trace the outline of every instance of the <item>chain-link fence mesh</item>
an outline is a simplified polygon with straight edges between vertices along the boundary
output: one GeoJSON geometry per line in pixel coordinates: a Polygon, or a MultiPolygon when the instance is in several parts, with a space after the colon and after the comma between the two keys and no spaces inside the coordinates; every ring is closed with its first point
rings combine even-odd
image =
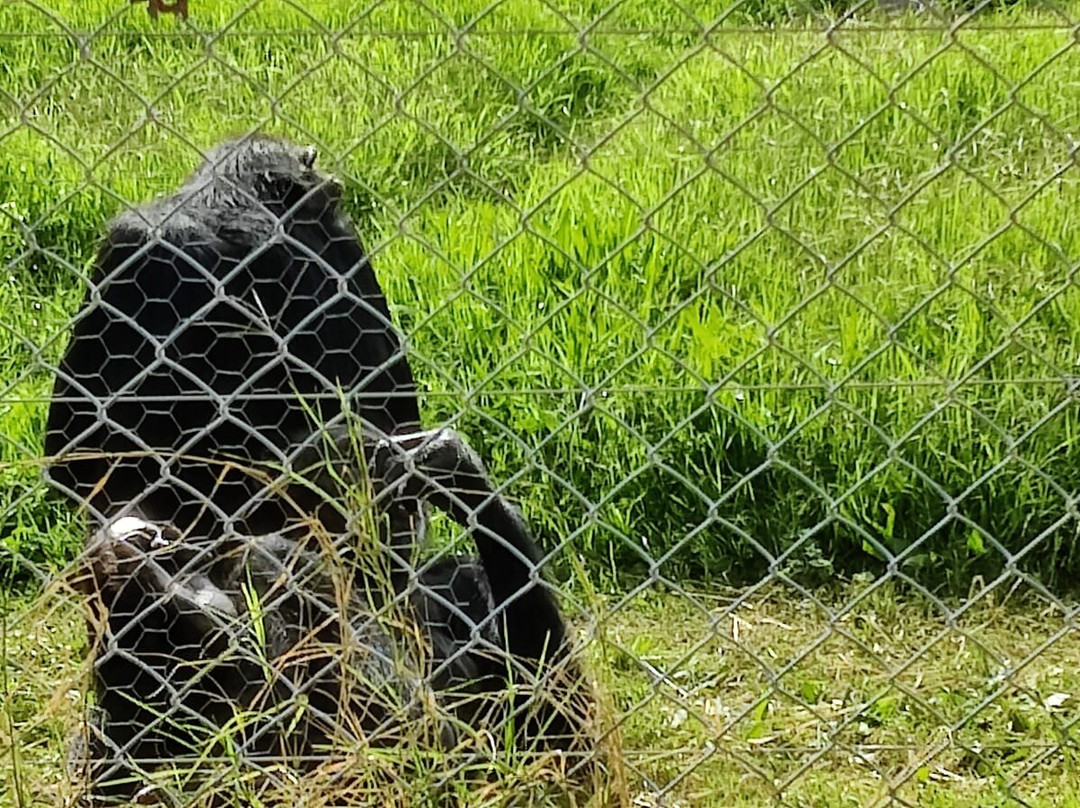
{"type": "Polygon", "coordinates": [[[1080,122],[1080,7],[1075,3],[649,2],[432,2],[0,1],[0,609],[0,804],[387,805],[1069,805],[1080,800],[1075,727],[1080,711],[1075,594],[1080,468],[1077,126],[1080,122]]]}

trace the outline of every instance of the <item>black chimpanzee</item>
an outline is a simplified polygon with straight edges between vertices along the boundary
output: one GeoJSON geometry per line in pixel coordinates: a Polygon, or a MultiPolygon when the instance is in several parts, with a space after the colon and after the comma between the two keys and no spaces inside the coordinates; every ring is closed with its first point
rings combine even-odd
{"type": "MultiPolygon", "coordinates": [[[[45,443],[52,483],[87,509],[99,527],[87,553],[106,609],[95,671],[104,716],[100,757],[172,757],[190,748],[200,733],[235,720],[234,705],[273,707],[303,693],[315,716],[305,736],[326,741],[340,701],[338,663],[285,665],[289,674],[266,677],[271,659],[281,667],[305,641],[365,648],[368,687],[351,686],[347,700],[370,720],[353,723],[367,737],[392,714],[388,705],[414,689],[384,665],[402,646],[399,636],[364,621],[335,627],[324,622],[332,581],[323,568],[308,529],[315,522],[336,554],[347,553],[358,528],[341,499],[354,481],[370,474],[379,513],[389,517],[390,592],[373,590],[366,574],[354,579],[357,614],[379,612],[411,579],[409,606],[432,646],[431,682],[447,700],[454,693],[455,715],[471,726],[513,716],[524,734],[565,749],[579,726],[570,705],[525,710],[535,699],[480,698],[572,666],[567,658],[564,623],[538,572],[539,552],[516,511],[495,493],[474,453],[451,433],[416,433],[420,420],[413,377],[371,266],[339,206],[340,188],[314,168],[315,152],[261,137],[220,145],[175,195],[122,215],[109,229],[55,384],[45,443]],[[421,501],[430,501],[474,532],[480,559],[449,558],[412,571],[412,551],[425,521],[421,501]],[[253,609],[262,629],[277,627],[257,654],[246,645],[253,609]]],[[[250,726],[252,751],[273,752],[282,737],[271,724],[250,726]]]]}

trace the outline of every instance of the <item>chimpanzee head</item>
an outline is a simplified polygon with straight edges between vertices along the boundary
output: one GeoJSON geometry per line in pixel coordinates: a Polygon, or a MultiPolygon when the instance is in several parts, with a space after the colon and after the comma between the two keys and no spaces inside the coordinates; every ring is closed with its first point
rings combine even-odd
{"type": "Polygon", "coordinates": [[[211,150],[203,163],[190,179],[188,185],[196,185],[214,197],[216,205],[246,209],[256,202],[277,217],[289,214],[298,219],[316,219],[335,212],[341,196],[341,187],[335,179],[315,168],[317,149],[313,146],[299,146],[284,140],[258,135],[252,135],[227,141],[211,150]]]}

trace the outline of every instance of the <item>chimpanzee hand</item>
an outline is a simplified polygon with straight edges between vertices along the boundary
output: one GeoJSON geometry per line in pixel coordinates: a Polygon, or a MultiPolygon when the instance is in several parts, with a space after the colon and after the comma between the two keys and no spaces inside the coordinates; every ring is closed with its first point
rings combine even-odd
{"type": "Polygon", "coordinates": [[[472,512],[493,495],[492,487],[479,456],[455,430],[448,428],[393,436],[376,442],[371,459],[373,481],[377,492],[387,491],[389,497],[414,497],[431,500],[457,518],[464,511],[472,512]]]}

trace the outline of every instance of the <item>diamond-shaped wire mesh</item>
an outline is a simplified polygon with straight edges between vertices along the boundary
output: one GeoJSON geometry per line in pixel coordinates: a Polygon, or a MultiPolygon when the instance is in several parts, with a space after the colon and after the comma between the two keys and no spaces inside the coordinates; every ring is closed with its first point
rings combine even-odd
{"type": "Polygon", "coordinates": [[[1079,802],[1080,653],[1077,641],[1080,309],[1077,153],[1080,3],[846,0],[448,0],[6,1],[0,9],[0,687],[0,805],[187,805],[1060,806],[1079,802]]]}

